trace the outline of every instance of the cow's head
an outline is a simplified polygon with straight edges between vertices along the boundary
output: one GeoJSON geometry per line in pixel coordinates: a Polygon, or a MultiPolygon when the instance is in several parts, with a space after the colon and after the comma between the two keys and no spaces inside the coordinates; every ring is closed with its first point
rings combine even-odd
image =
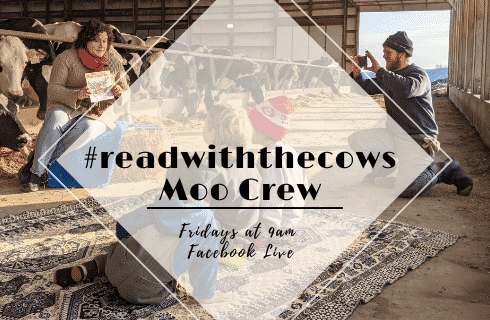
{"type": "Polygon", "coordinates": [[[293,65],[291,68],[291,80],[294,81],[298,81],[299,77],[298,67],[297,65],[293,65]]]}
{"type": "Polygon", "coordinates": [[[15,151],[19,151],[22,148],[32,139],[20,122],[17,117],[18,106],[11,100],[7,98],[2,94],[0,94],[0,147],[6,147],[11,149],[15,151]]]}
{"type": "Polygon", "coordinates": [[[161,82],[161,78],[166,68],[168,68],[169,73],[175,71],[174,64],[175,63],[167,61],[165,57],[162,52],[153,52],[148,54],[145,60],[144,67],[146,71],[144,75],[148,77],[147,88],[148,91],[154,94],[158,94],[161,90],[163,86],[161,82]]]}
{"type": "Polygon", "coordinates": [[[234,61],[227,76],[232,80],[234,80],[239,77],[252,75],[260,71],[260,66],[255,62],[249,59],[245,58],[240,54],[235,54],[234,57],[238,60],[234,60],[234,61]]]}
{"type": "Polygon", "coordinates": [[[46,53],[33,49],[27,49],[19,38],[8,36],[0,36],[0,89],[7,97],[15,100],[24,95],[21,84],[24,70],[28,62],[33,64],[38,63],[46,57],[46,53]]]}

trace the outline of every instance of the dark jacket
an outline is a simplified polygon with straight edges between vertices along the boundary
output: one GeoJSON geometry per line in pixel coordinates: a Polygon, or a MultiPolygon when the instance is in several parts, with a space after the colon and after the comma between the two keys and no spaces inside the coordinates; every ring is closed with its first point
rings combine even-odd
{"type": "MultiPolygon", "coordinates": [[[[425,134],[430,136],[436,138],[438,134],[438,128],[435,119],[435,112],[432,104],[431,87],[430,79],[425,71],[419,67],[412,64],[402,69],[394,72],[388,71],[384,68],[380,68],[373,80],[380,86],[391,99],[385,96],[385,103],[387,112],[409,135],[425,134]],[[413,122],[403,113],[405,112],[413,121],[413,122]],[[390,100],[392,99],[400,108],[399,108],[390,100]],[[414,122],[420,127],[421,128],[417,128],[414,122]]],[[[354,79],[369,95],[383,93],[371,80],[363,78],[362,74],[354,79]]],[[[389,121],[387,126],[389,130],[389,121]]]]}

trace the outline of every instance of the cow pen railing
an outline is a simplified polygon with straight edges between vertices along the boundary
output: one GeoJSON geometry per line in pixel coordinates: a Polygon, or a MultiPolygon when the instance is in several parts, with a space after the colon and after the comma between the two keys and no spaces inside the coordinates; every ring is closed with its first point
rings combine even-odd
{"type": "MultiPolygon", "coordinates": [[[[285,74],[289,74],[294,66],[305,66],[306,70],[303,76],[299,81],[300,88],[295,89],[266,91],[265,98],[280,95],[289,95],[304,94],[323,91],[328,86],[324,82],[322,87],[320,80],[326,70],[330,70],[336,73],[336,79],[337,88],[340,92],[340,84],[342,77],[342,71],[337,67],[314,65],[291,61],[271,60],[255,58],[251,59],[242,55],[234,54],[230,56],[215,55],[207,53],[190,52],[171,49],[155,48],[154,45],[149,47],[129,44],[113,43],[113,47],[131,50],[142,51],[149,51],[173,53],[175,55],[168,61],[175,61],[179,53],[180,54],[190,55],[200,57],[209,58],[209,64],[212,87],[219,87],[231,67],[234,60],[240,60],[247,59],[262,64],[261,69],[258,75],[258,79],[261,79],[267,71],[269,65],[274,64],[289,65],[285,74]],[[305,88],[304,83],[308,76],[312,68],[321,69],[315,88],[305,88]],[[229,60],[219,79],[215,79],[216,71],[213,58],[224,60],[229,60]]],[[[74,43],[76,39],[72,37],[66,37],[27,32],[10,30],[0,29],[0,35],[5,36],[13,36],[21,38],[59,42],[74,43]]],[[[238,93],[227,93],[222,97],[225,101],[232,100],[241,100],[243,105],[249,101],[251,94],[250,92],[242,92],[238,93]]],[[[163,97],[160,105],[164,105],[174,109],[184,104],[183,98],[167,98],[169,91],[167,95],[163,97]]],[[[162,83],[164,83],[169,73],[168,67],[163,75],[162,83]]],[[[285,77],[276,86],[281,89],[285,80],[285,77]]],[[[192,80],[196,85],[196,79],[192,80]]],[[[168,113],[173,112],[168,109],[168,113]]]]}

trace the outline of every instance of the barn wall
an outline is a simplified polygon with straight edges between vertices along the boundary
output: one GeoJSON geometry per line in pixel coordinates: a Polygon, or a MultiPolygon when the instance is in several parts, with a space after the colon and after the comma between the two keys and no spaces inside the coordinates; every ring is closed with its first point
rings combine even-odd
{"type": "Polygon", "coordinates": [[[451,15],[449,70],[449,97],[481,135],[486,144],[490,146],[490,28],[490,2],[486,0],[458,0],[453,3],[451,15]]]}
{"type": "MultiPolygon", "coordinates": [[[[346,60],[342,50],[353,56],[357,52],[358,44],[359,9],[349,0],[300,0],[296,1],[303,13],[289,0],[275,0],[312,38],[300,44],[280,42],[281,46],[289,45],[290,49],[276,50],[280,38],[287,39],[286,35],[300,32],[289,27],[279,28],[272,23],[263,23],[264,18],[258,14],[250,17],[249,23],[243,26],[237,25],[235,29],[242,27],[242,31],[236,31],[234,43],[241,48],[241,52],[247,52],[251,57],[268,59],[284,57],[285,52],[291,52],[287,58],[296,60],[301,59],[312,59],[315,54],[310,54],[314,40],[342,66],[350,70],[350,62],[346,60]],[[252,18],[262,19],[261,25],[255,25],[252,18]],[[313,18],[318,27],[306,17],[305,13],[313,18]]],[[[40,0],[0,0],[0,18],[25,17],[34,17],[44,24],[70,20],[82,22],[95,18],[114,25],[123,32],[135,34],[141,37],[160,35],[167,32],[166,36],[173,39],[179,38],[215,1],[209,0],[201,0],[189,10],[195,1],[191,0],[84,0],[78,1],[40,0]]],[[[219,46],[221,42],[229,43],[229,35],[223,34],[221,39],[216,39],[216,35],[207,32],[216,29],[202,30],[201,40],[207,44],[219,46]]],[[[220,0],[221,5],[233,5],[240,11],[239,4],[244,5],[244,10],[249,11],[251,7],[246,7],[248,1],[220,0]]],[[[216,21],[229,18],[228,12],[219,17],[215,17],[216,21]]],[[[260,1],[255,1],[253,7],[260,11],[260,1]]],[[[266,2],[269,7],[272,2],[266,2]]]]}

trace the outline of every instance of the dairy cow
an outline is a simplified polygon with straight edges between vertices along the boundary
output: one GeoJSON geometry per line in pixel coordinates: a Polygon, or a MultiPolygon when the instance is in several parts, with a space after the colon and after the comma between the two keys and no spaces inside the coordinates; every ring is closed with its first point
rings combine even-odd
{"type": "Polygon", "coordinates": [[[145,41],[138,37],[138,36],[125,33],[121,33],[122,36],[128,44],[140,46],[146,46],[146,45],[145,41]]]}
{"type": "MultiPolygon", "coordinates": [[[[76,39],[82,27],[80,23],[72,21],[68,21],[66,22],[59,22],[45,25],[46,30],[49,35],[57,36],[62,37],[71,37],[74,39],[76,39]]],[[[73,43],[63,42],[55,42],[54,46],[56,55],[57,55],[70,48],[73,46],[73,43]]]]}
{"type": "Polygon", "coordinates": [[[205,92],[204,102],[208,110],[215,105],[215,101],[219,100],[220,95],[233,84],[240,89],[241,92],[251,92],[252,97],[257,104],[264,100],[264,93],[255,75],[259,71],[260,67],[256,63],[240,54],[232,54],[230,50],[225,48],[217,48],[210,50],[203,46],[194,46],[194,52],[222,56],[232,57],[237,58],[232,60],[229,59],[211,58],[214,66],[214,79],[215,83],[213,83],[213,77],[210,58],[206,57],[196,57],[196,61],[198,66],[197,79],[198,84],[205,92]]]}
{"type": "MultiPolygon", "coordinates": [[[[145,57],[145,61],[144,66],[146,71],[145,75],[147,82],[147,88],[153,96],[161,96],[168,97],[173,88],[178,96],[183,98],[188,112],[191,116],[197,113],[199,101],[196,85],[196,64],[193,56],[185,53],[178,53],[151,51],[145,57]]],[[[145,43],[147,47],[155,46],[155,48],[168,49],[184,52],[191,52],[190,48],[186,44],[165,38],[165,37],[152,36],[145,39],[145,43]]]]}
{"type": "Polygon", "coordinates": [[[11,99],[18,103],[21,103],[19,99],[24,97],[22,82],[26,67],[30,63],[38,63],[44,56],[44,54],[39,52],[35,49],[27,49],[26,47],[19,38],[10,36],[0,36],[0,90],[6,97],[11,99]]]}
{"type": "Polygon", "coordinates": [[[335,82],[329,69],[325,68],[334,62],[334,60],[328,57],[323,57],[321,58],[310,62],[306,61],[296,61],[294,62],[305,64],[310,64],[310,67],[306,66],[299,66],[299,70],[298,73],[299,77],[298,82],[305,87],[308,88],[318,84],[318,80],[326,86],[330,87],[335,94],[340,95],[340,92],[335,82]]]}
{"type": "Polygon", "coordinates": [[[283,58],[285,59],[276,59],[277,63],[270,63],[267,67],[267,83],[269,87],[269,90],[286,90],[291,89],[292,83],[297,81],[299,77],[298,72],[298,66],[291,64],[291,60],[283,58]],[[285,63],[278,63],[283,61],[285,63]]]}
{"type": "MultiPolygon", "coordinates": [[[[51,41],[42,40],[26,39],[21,40],[26,47],[31,50],[31,56],[23,71],[23,75],[26,77],[39,98],[40,106],[36,116],[43,121],[46,113],[47,101],[47,88],[48,84],[43,75],[43,66],[50,66],[53,64],[55,57],[55,52],[51,41]]],[[[37,20],[33,18],[13,18],[0,21],[0,29],[14,30],[34,33],[47,34],[45,27],[37,20]]]]}
{"type": "MultiPolygon", "coordinates": [[[[118,53],[122,56],[124,69],[126,70],[129,78],[129,83],[132,84],[135,82],[143,71],[141,70],[142,66],[142,62],[141,61],[140,56],[137,51],[129,49],[115,48],[118,53]]],[[[114,26],[110,25],[113,33],[114,39],[114,43],[129,44],[123,34],[114,26]]]]}

